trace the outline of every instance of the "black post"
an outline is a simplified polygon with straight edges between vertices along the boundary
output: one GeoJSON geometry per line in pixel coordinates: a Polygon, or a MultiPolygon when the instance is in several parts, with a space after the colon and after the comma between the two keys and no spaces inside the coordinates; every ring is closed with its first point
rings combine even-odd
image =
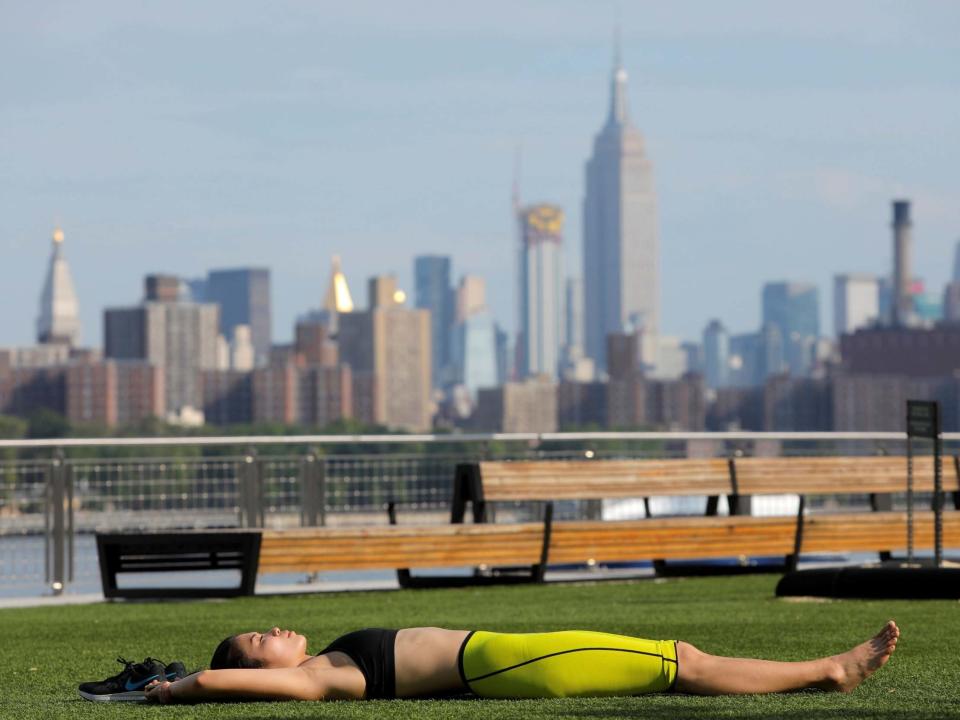
{"type": "Polygon", "coordinates": [[[960,457],[953,455],[954,469],[954,479],[956,483],[954,486],[953,496],[954,504],[954,509],[960,510],[960,457]]]}
{"type": "Polygon", "coordinates": [[[934,453],[934,560],[936,568],[942,565],[942,512],[943,500],[942,477],[942,452],[940,432],[939,405],[934,401],[917,401],[907,400],[907,449],[908,471],[907,501],[908,505],[908,561],[913,561],[913,494],[912,461],[912,437],[920,437],[932,440],[934,453]]]}
{"type": "Polygon", "coordinates": [[[934,535],[935,567],[942,568],[943,552],[943,528],[942,517],[944,501],[942,483],[942,454],[941,439],[938,426],[934,442],[934,535]]]}
{"type": "Polygon", "coordinates": [[[785,561],[786,571],[791,572],[796,571],[798,565],[803,543],[804,518],[805,506],[805,495],[800,495],[799,498],[797,518],[795,532],[794,548],[793,553],[787,556],[785,561]]]}
{"type": "Polygon", "coordinates": [[[487,521],[486,504],[484,500],[480,468],[479,463],[461,463],[456,466],[451,507],[451,523],[456,524],[463,523],[465,519],[467,501],[471,504],[474,523],[482,523],[487,521]]]}
{"type": "MultiPolygon", "coordinates": [[[[409,568],[397,568],[396,572],[398,584],[401,588],[408,588],[413,586],[411,573],[409,568]]],[[[396,505],[395,501],[390,500],[387,507],[389,525],[393,526],[397,526],[396,505]]]]}
{"type": "Polygon", "coordinates": [[[907,516],[907,563],[913,563],[914,557],[914,549],[913,514],[914,510],[913,497],[913,472],[912,449],[912,436],[908,433],[906,448],[907,472],[907,490],[906,494],[907,516]]]}

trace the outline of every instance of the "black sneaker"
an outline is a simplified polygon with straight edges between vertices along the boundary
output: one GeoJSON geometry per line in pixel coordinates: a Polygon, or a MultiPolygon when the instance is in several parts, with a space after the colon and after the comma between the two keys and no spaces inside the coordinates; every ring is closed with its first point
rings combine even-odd
{"type": "Polygon", "coordinates": [[[187,672],[183,663],[175,660],[174,662],[167,664],[165,668],[165,674],[166,680],[172,682],[186,677],[189,673],[187,672]]]}
{"type": "Polygon", "coordinates": [[[141,663],[132,663],[120,657],[116,660],[124,665],[124,670],[114,676],[101,681],[84,683],[79,686],[79,694],[87,700],[103,702],[115,701],[136,702],[142,702],[146,700],[144,689],[146,685],[154,680],[163,679],[166,674],[166,669],[163,663],[151,658],[147,658],[141,663]]]}

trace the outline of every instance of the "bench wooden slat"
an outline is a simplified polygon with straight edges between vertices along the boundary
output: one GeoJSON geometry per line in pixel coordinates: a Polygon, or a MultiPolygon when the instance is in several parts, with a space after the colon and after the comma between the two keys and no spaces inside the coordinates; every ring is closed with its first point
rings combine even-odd
{"type": "Polygon", "coordinates": [[[399,526],[339,529],[317,528],[264,532],[261,544],[260,572],[304,571],[309,572],[345,569],[393,569],[405,567],[457,567],[485,564],[533,564],[539,562],[543,541],[543,525],[539,523],[520,523],[505,525],[473,525],[399,526]]]}
{"type": "Polygon", "coordinates": [[[731,487],[727,460],[721,458],[707,459],[684,459],[653,460],[533,461],[492,462],[479,463],[485,501],[589,499],[675,495],[716,495],[729,493],[731,487]]]}
{"type": "MultiPolygon", "coordinates": [[[[840,552],[894,550],[905,548],[907,544],[907,517],[905,512],[879,512],[875,513],[841,513],[806,516],[805,521],[803,547],[803,552],[840,552]]],[[[914,538],[915,548],[930,549],[934,540],[933,513],[928,511],[914,513],[914,538]]],[[[944,547],[960,547],[960,513],[953,511],[943,513],[944,547]]]]}
{"type": "MultiPolygon", "coordinates": [[[[904,456],[875,456],[871,457],[807,457],[739,458],[734,461],[739,492],[748,495],[791,493],[800,494],[845,494],[906,492],[907,462],[904,456]]],[[[915,491],[933,491],[933,458],[926,456],[913,459],[915,491]]],[[[959,485],[952,458],[948,457],[943,462],[943,486],[945,491],[956,491],[959,485]]]]}
{"type": "Polygon", "coordinates": [[[785,555],[793,551],[796,522],[794,517],[755,518],[751,517],[701,517],[693,518],[650,519],[635,521],[575,521],[554,523],[550,547],[550,562],[572,563],[638,560],[647,559],[676,559],[706,557],[726,557],[742,555],[785,555]]]}
{"type": "MultiPolygon", "coordinates": [[[[730,493],[732,488],[727,459],[669,459],[564,461],[516,461],[479,463],[485,501],[533,501],[660,496],[719,495],[730,493]]],[[[738,493],[744,495],[785,494],[856,494],[905,492],[907,465],[904,456],[869,456],[865,457],[808,457],[738,458],[734,461],[738,493]]],[[[933,460],[930,456],[914,457],[914,481],[916,491],[928,492],[933,490],[933,460]]],[[[960,483],[951,456],[943,461],[943,487],[946,492],[960,491],[960,483]]]]}

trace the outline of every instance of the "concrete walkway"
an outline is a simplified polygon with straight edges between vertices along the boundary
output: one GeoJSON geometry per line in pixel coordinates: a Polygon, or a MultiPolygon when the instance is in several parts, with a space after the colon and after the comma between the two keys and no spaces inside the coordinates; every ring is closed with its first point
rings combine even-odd
{"type": "MultiPolygon", "coordinates": [[[[396,590],[400,588],[394,577],[389,579],[360,579],[352,581],[322,581],[311,583],[283,584],[271,584],[259,583],[255,589],[255,595],[262,596],[306,594],[328,592],[371,591],[396,590]]],[[[65,593],[60,595],[12,597],[0,598],[0,609],[36,607],[50,607],[101,603],[106,601],[101,591],[94,593],[65,593]]]]}
{"type": "MultiPolygon", "coordinates": [[[[389,577],[328,580],[322,579],[317,582],[284,584],[258,583],[254,591],[257,596],[292,595],[331,592],[389,591],[400,589],[396,576],[391,574],[389,577]]],[[[545,578],[546,582],[588,582],[602,580],[632,579],[653,577],[653,569],[631,568],[617,569],[600,568],[591,570],[561,570],[548,572],[545,578]]],[[[67,605],[92,604],[106,602],[101,592],[94,593],[67,593],[57,596],[35,596],[0,598],[0,609],[35,607],[53,607],[67,605]]]]}

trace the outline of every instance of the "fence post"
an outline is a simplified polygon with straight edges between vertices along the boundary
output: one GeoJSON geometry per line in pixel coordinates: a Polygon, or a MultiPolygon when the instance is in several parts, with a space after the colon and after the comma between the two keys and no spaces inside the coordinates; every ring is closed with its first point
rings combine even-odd
{"type": "Polygon", "coordinates": [[[300,458],[299,469],[299,476],[301,503],[300,518],[300,525],[309,527],[315,525],[315,517],[316,513],[314,495],[314,489],[312,479],[312,467],[315,462],[315,457],[310,453],[300,458]]]}
{"type": "Polygon", "coordinates": [[[246,455],[241,461],[239,473],[240,489],[240,526],[247,528],[259,528],[264,526],[263,497],[262,465],[257,457],[255,448],[250,447],[246,455]]]}
{"type": "Polygon", "coordinates": [[[65,488],[66,502],[66,545],[67,567],[67,582],[73,582],[75,565],[74,542],[76,533],[75,529],[74,506],[74,492],[73,469],[64,456],[62,467],[65,488]]]}
{"type": "MultiPolygon", "coordinates": [[[[722,453],[723,445],[722,441],[713,440],[695,439],[686,441],[685,454],[686,458],[714,458],[721,457],[722,453]]],[[[716,516],[718,511],[719,496],[714,495],[707,497],[705,515],[710,516],[716,516]]],[[[647,509],[647,515],[650,516],[649,507],[649,499],[645,498],[647,509]]]]}
{"type": "Polygon", "coordinates": [[[325,524],[324,498],[324,485],[325,481],[324,464],[320,455],[316,451],[312,451],[301,459],[300,466],[301,500],[301,526],[319,526],[325,524]]]}
{"type": "Polygon", "coordinates": [[[66,583],[73,578],[73,532],[72,483],[66,469],[63,451],[57,448],[46,472],[47,521],[46,526],[48,531],[45,538],[46,552],[46,579],[55,595],[63,594],[66,583]]]}

